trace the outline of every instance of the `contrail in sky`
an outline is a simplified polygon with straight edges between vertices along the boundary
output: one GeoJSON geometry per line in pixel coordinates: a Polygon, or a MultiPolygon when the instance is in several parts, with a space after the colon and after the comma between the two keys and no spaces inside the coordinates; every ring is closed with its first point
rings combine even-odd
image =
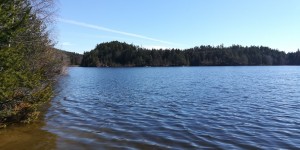
{"type": "Polygon", "coordinates": [[[59,20],[62,22],[66,23],[80,26],[88,28],[90,28],[103,31],[114,33],[120,34],[133,37],[143,39],[149,40],[162,43],[167,44],[174,45],[178,45],[178,44],[170,42],[157,39],[145,36],[132,33],[125,32],[107,28],[101,26],[89,24],[88,23],[80,22],[77,21],[64,19],[60,18],[59,20]]]}

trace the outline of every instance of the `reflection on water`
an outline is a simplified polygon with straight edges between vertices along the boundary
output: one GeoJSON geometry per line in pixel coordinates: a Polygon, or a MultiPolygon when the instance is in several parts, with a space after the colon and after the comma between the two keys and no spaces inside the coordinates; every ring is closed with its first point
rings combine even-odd
{"type": "Polygon", "coordinates": [[[41,121],[28,125],[19,125],[11,126],[7,128],[3,129],[0,130],[0,149],[3,150],[47,150],[56,149],[56,139],[57,139],[56,135],[48,132],[42,129],[44,125],[43,121],[41,121]]]}

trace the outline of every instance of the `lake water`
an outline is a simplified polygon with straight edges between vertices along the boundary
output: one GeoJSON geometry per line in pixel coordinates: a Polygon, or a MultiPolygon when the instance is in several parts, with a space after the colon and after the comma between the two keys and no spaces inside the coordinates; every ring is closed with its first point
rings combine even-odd
{"type": "Polygon", "coordinates": [[[51,102],[43,120],[32,125],[19,127],[13,127],[0,131],[0,149],[12,149],[16,146],[31,149],[173,149],[203,149],[207,148],[218,149],[300,149],[300,67],[282,66],[284,67],[158,67],[136,68],[85,68],[73,67],[68,69],[68,75],[61,77],[57,87],[58,94],[51,102]]]}

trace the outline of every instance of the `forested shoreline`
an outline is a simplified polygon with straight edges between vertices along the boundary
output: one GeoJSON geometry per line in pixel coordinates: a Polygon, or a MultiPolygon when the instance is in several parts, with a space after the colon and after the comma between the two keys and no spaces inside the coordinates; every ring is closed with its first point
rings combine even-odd
{"type": "Polygon", "coordinates": [[[66,63],[68,66],[80,66],[81,64],[83,55],[78,53],[65,51],[61,50],[58,51],[60,51],[64,54],[62,55],[65,55],[65,59],[64,57],[63,59],[66,63]]]}
{"type": "Polygon", "coordinates": [[[53,90],[53,86],[56,78],[61,72],[64,65],[66,65],[64,59],[57,59],[62,58],[66,55],[54,49],[54,43],[52,39],[49,25],[51,25],[53,20],[52,16],[55,12],[55,4],[53,0],[2,0],[0,6],[0,91],[0,128],[15,123],[28,123],[38,118],[40,106],[52,98],[53,90]]]}
{"type": "Polygon", "coordinates": [[[224,47],[223,45],[215,46],[201,46],[183,50],[177,49],[153,49],[151,50],[130,44],[118,42],[119,41],[113,41],[100,44],[97,45],[95,49],[89,52],[84,52],[81,64],[82,67],[109,67],[132,66],[249,66],[272,65],[300,65],[300,51],[288,53],[267,47],[261,46],[255,46],[245,47],[238,45],[233,45],[229,47],[224,47]]]}

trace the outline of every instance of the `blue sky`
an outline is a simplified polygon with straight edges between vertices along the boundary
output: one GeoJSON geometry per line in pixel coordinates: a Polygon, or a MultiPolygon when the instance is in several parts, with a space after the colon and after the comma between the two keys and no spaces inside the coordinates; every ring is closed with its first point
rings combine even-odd
{"type": "Polygon", "coordinates": [[[56,47],[65,50],[81,53],[92,50],[99,43],[116,40],[149,48],[179,48],[183,49],[201,45],[218,45],[223,44],[228,47],[233,44],[237,44],[245,46],[258,45],[266,46],[288,52],[297,50],[300,46],[300,0],[85,0],[78,1],[64,0],[60,0],[58,6],[60,10],[57,25],[57,43],[56,47]]]}

